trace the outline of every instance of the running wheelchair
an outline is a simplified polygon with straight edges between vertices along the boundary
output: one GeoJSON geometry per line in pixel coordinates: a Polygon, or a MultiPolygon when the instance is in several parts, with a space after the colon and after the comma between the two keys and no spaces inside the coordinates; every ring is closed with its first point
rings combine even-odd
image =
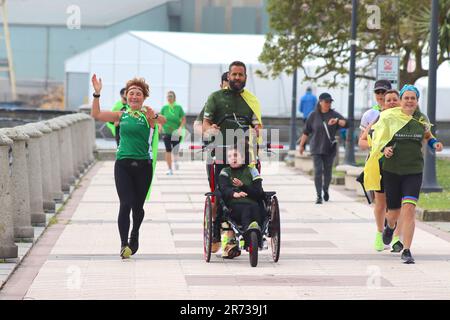
{"type": "Polygon", "coordinates": [[[230,218],[230,210],[225,204],[220,195],[220,190],[206,193],[203,224],[203,231],[204,257],[206,262],[209,262],[211,257],[211,249],[213,232],[212,209],[212,197],[215,197],[222,209],[222,222],[227,222],[234,232],[239,245],[239,249],[248,251],[250,263],[251,267],[256,267],[258,263],[258,251],[269,248],[266,244],[267,240],[266,237],[270,238],[272,255],[273,262],[278,262],[280,251],[281,236],[280,223],[280,214],[278,200],[276,196],[276,192],[264,192],[265,196],[260,205],[263,215],[263,223],[261,228],[249,228],[245,230],[230,218]]]}
{"type": "MultiPolygon", "coordinates": [[[[210,169],[209,176],[211,192],[207,192],[204,206],[203,233],[204,258],[207,263],[211,258],[211,249],[213,238],[213,203],[217,202],[217,210],[221,209],[222,214],[219,223],[226,222],[234,232],[239,245],[239,249],[243,249],[249,252],[249,259],[252,267],[256,267],[258,262],[258,251],[264,249],[268,249],[266,238],[270,238],[273,262],[277,262],[280,254],[280,241],[281,237],[280,228],[280,214],[278,200],[276,196],[276,192],[265,192],[265,196],[260,205],[263,215],[263,222],[261,228],[251,228],[245,230],[230,218],[230,210],[225,204],[220,195],[220,190],[216,190],[217,173],[216,166],[219,164],[224,164],[213,159],[210,169]]],[[[249,118],[243,117],[239,117],[233,114],[222,118],[218,123],[218,127],[225,121],[234,121],[242,130],[247,130],[253,126],[249,118]]],[[[228,146],[222,145],[214,145],[214,143],[206,144],[201,147],[202,151],[214,148],[225,148],[228,146]]],[[[268,142],[263,151],[272,152],[271,149],[282,149],[281,145],[272,145],[268,142]]],[[[256,168],[261,172],[261,165],[258,157],[256,160],[256,168]]]]}

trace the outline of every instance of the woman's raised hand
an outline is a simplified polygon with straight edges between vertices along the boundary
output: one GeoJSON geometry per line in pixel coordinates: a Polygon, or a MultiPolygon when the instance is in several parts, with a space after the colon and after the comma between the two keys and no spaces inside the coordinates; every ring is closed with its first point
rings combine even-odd
{"type": "Polygon", "coordinates": [[[95,93],[99,94],[101,92],[102,86],[102,80],[100,77],[98,80],[96,74],[93,74],[92,78],[92,82],[95,93]]]}

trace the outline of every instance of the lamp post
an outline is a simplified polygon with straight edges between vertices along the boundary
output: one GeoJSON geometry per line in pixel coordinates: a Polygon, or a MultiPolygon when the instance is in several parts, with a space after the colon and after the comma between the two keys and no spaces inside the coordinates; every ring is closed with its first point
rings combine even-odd
{"type": "MultiPolygon", "coordinates": [[[[438,29],[439,4],[439,0],[432,0],[432,11],[430,33],[430,45],[429,62],[428,87],[427,114],[431,123],[436,123],[436,86],[437,62],[438,29]]],[[[436,177],[436,159],[434,150],[427,150],[425,153],[425,160],[422,187],[422,192],[442,192],[442,188],[438,185],[436,177]]],[[[432,129],[433,133],[436,130],[432,129]]]]}
{"type": "Polygon", "coordinates": [[[293,79],[292,100],[291,112],[290,129],[290,143],[289,150],[295,151],[296,147],[297,134],[296,125],[296,117],[297,95],[297,69],[295,69],[293,73],[293,79]]]}
{"type": "Polygon", "coordinates": [[[357,10],[358,0],[352,0],[352,7],[351,30],[351,48],[350,63],[349,86],[348,115],[348,119],[349,126],[347,134],[345,151],[345,155],[344,164],[355,165],[354,142],[353,138],[354,134],[354,114],[355,92],[355,80],[356,58],[356,46],[357,24],[357,10]]]}

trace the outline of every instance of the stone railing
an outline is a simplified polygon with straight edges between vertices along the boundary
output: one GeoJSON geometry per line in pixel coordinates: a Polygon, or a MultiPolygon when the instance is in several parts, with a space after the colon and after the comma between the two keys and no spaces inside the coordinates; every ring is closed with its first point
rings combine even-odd
{"type": "Polygon", "coordinates": [[[309,174],[313,174],[314,170],[314,165],[312,156],[308,153],[305,152],[302,156],[297,152],[296,151],[295,158],[294,167],[299,169],[303,172],[309,174]]]}
{"type": "Polygon", "coordinates": [[[361,173],[364,169],[363,167],[360,167],[348,165],[340,165],[336,167],[336,171],[341,172],[345,174],[344,180],[345,178],[344,186],[345,184],[345,189],[352,191],[354,191],[357,195],[362,197],[364,196],[364,192],[362,187],[360,183],[356,181],[357,178],[361,173]]]}
{"type": "Polygon", "coordinates": [[[77,178],[94,162],[95,134],[94,119],[85,114],[77,113],[42,121],[9,128],[0,129],[0,259],[18,258],[18,248],[15,242],[34,242],[34,226],[46,226],[46,213],[55,212],[56,204],[63,201],[65,193],[69,193],[77,178]]]}

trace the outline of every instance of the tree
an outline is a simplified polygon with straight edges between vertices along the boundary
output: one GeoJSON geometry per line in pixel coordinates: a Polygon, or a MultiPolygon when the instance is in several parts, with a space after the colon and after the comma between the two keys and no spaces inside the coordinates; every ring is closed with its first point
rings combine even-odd
{"type": "MultiPolygon", "coordinates": [[[[267,35],[263,50],[259,58],[266,66],[267,71],[258,73],[264,76],[276,76],[283,72],[290,74],[296,69],[302,69],[306,76],[304,81],[321,81],[331,87],[338,85],[339,78],[348,75],[350,44],[351,0],[267,0],[271,31],[267,35]],[[308,73],[307,64],[312,61],[319,62],[320,66],[316,67],[313,73],[308,73]],[[326,76],[331,76],[331,80],[322,80],[326,76]]],[[[428,55],[429,26],[431,17],[430,8],[430,1],[416,0],[361,0],[358,9],[357,78],[374,79],[373,70],[377,55],[400,55],[400,84],[413,83],[420,77],[427,76],[428,72],[424,67],[423,57],[428,55]],[[415,69],[408,72],[408,65],[415,60],[415,69]]],[[[438,55],[438,64],[450,59],[450,0],[440,0],[440,37],[438,55]]]]}

